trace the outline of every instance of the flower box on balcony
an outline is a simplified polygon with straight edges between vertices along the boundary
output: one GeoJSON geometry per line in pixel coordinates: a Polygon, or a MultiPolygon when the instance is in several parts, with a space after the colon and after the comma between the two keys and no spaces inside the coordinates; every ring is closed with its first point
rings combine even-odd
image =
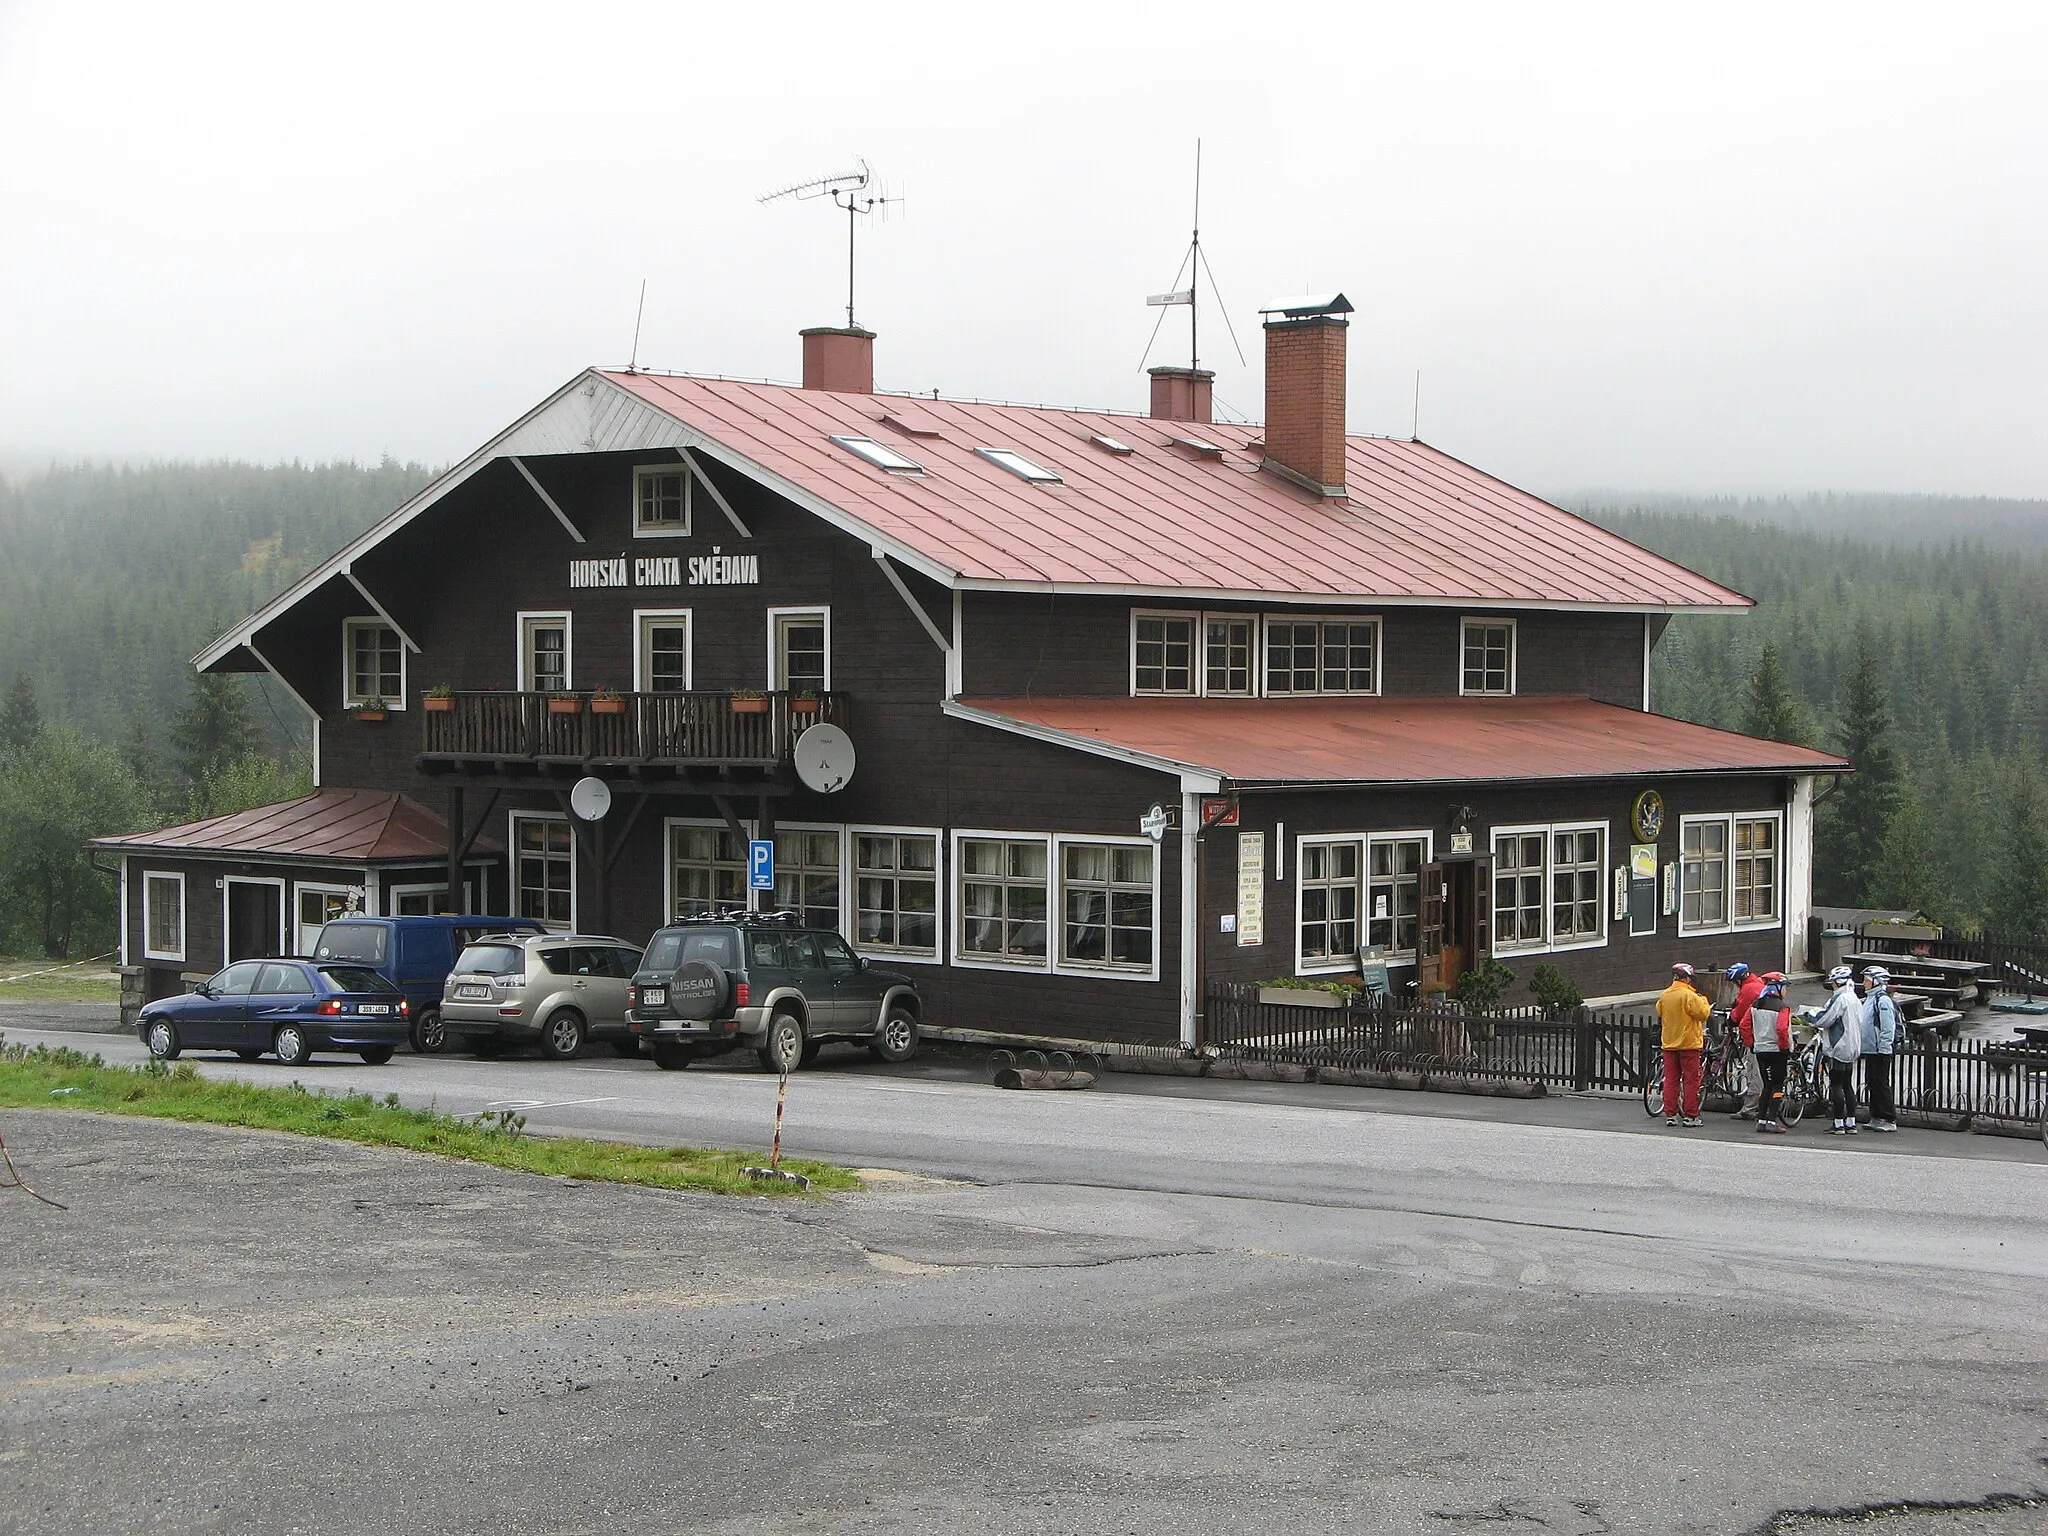
{"type": "Polygon", "coordinates": [[[591,702],[591,710],[594,715],[623,715],[626,710],[626,701],[622,698],[613,698],[595,697],[591,702]]]}
{"type": "Polygon", "coordinates": [[[814,695],[798,695],[789,699],[789,710],[792,715],[816,715],[820,709],[820,700],[814,695]]]}
{"type": "Polygon", "coordinates": [[[549,696],[548,703],[549,714],[573,715],[582,713],[583,701],[579,696],[558,696],[549,696]]]}
{"type": "Polygon", "coordinates": [[[736,694],[731,697],[730,704],[731,712],[735,714],[766,714],[768,707],[768,701],[765,696],[758,694],[736,694]]]}
{"type": "Polygon", "coordinates": [[[423,708],[428,712],[453,712],[455,701],[452,694],[439,694],[429,693],[423,696],[423,708]]]}
{"type": "Polygon", "coordinates": [[[382,706],[376,707],[360,706],[350,709],[349,714],[351,719],[360,723],[383,723],[387,718],[388,710],[382,706]]]}

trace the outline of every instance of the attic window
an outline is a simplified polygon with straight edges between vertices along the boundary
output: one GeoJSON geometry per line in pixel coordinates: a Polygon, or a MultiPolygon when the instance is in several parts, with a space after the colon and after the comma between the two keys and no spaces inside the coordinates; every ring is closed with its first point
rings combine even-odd
{"type": "Polygon", "coordinates": [[[1110,453],[1120,456],[1131,456],[1135,450],[1129,445],[1115,438],[1102,434],[1095,434],[1089,439],[1092,443],[1110,453]]]}
{"type": "Polygon", "coordinates": [[[977,447],[974,453],[1032,483],[1062,483],[1060,475],[1041,466],[1016,451],[1005,449],[977,447]]]}
{"type": "Polygon", "coordinates": [[[880,418],[884,424],[909,436],[927,438],[937,438],[943,435],[937,423],[920,415],[902,410],[886,410],[880,418]]]}
{"type": "Polygon", "coordinates": [[[922,474],[923,466],[868,437],[835,435],[828,438],[831,442],[874,466],[893,473],[922,474]]]}
{"type": "Polygon", "coordinates": [[[1188,449],[1204,457],[1221,458],[1224,451],[1221,447],[1202,439],[1191,436],[1173,438],[1174,445],[1188,449]]]}

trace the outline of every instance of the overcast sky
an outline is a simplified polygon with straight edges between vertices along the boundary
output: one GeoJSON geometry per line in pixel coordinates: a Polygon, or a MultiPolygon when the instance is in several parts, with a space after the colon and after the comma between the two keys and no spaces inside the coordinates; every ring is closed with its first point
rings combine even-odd
{"type": "MultiPolygon", "coordinates": [[[[1228,407],[1262,416],[1260,302],[1317,288],[1351,296],[1351,429],[1407,435],[1418,368],[1421,436],[1506,478],[1557,494],[1592,486],[1704,491],[1856,489],[2048,496],[2048,243],[2043,195],[2048,7],[2026,4],[1527,5],[677,4],[312,5],[0,3],[0,457],[457,458],[588,364],[625,363],[644,277],[643,365],[792,380],[800,327],[844,321],[844,218],[820,203],[757,203],[761,193],[866,158],[908,197],[899,217],[861,231],[858,319],[875,330],[882,387],[1062,404],[1143,408],[1141,353],[1188,236],[1194,140],[1204,138],[1203,242],[1250,363],[1240,366],[1211,304],[1202,349],[1228,407]]],[[[1184,311],[1174,313],[1152,361],[1186,362],[1184,311]]]]}

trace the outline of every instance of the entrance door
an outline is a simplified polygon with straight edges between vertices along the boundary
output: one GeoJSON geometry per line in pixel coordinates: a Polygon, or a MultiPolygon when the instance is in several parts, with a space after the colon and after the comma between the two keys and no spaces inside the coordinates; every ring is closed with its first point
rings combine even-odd
{"type": "Polygon", "coordinates": [[[781,612],[774,616],[773,675],[770,688],[797,693],[823,693],[829,688],[829,619],[823,611],[781,612]]]}
{"type": "Polygon", "coordinates": [[[1464,973],[1478,967],[1491,952],[1491,858],[1483,856],[1431,862],[1421,872],[1421,906],[1418,936],[1418,984],[1426,986],[1434,982],[1453,988],[1464,973]]]}
{"type": "Polygon", "coordinates": [[[225,959],[230,963],[246,959],[274,958],[281,954],[283,942],[283,883],[227,877],[225,884],[225,959]]]}

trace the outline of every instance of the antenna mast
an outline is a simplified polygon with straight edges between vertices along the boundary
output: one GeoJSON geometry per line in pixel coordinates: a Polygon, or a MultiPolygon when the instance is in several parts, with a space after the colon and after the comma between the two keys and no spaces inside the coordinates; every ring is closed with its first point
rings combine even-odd
{"type": "Polygon", "coordinates": [[[847,329],[858,329],[855,319],[855,215],[866,214],[903,200],[900,195],[889,196],[877,185],[870,191],[874,178],[870,164],[862,157],[856,170],[790,185],[759,197],[758,202],[767,203],[787,197],[799,200],[827,197],[847,214],[847,329]]]}
{"type": "Polygon", "coordinates": [[[1198,137],[1195,149],[1195,168],[1191,243],[1174,278],[1177,286],[1184,271],[1188,277],[1188,287],[1148,296],[1147,306],[1163,308],[1140,364],[1142,370],[1165,319],[1164,308],[1186,306],[1190,311],[1190,372],[1199,371],[1199,326],[1198,297],[1200,281],[1206,274],[1241,364],[1245,359],[1213,275],[1200,246],[1200,211],[1202,142],[1198,137]]]}

